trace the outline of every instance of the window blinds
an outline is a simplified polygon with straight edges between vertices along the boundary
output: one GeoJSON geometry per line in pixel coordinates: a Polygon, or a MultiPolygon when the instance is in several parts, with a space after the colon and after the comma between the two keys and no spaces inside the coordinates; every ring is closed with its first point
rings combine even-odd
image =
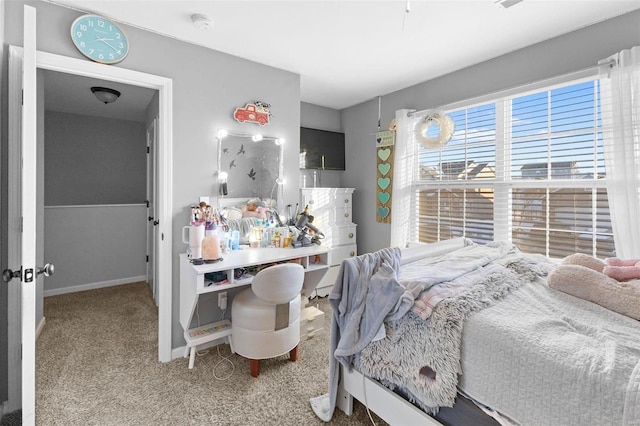
{"type": "Polygon", "coordinates": [[[415,219],[414,241],[432,242],[462,235],[482,244],[492,240],[511,240],[524,252],[539,253],[554,257],[562,257],[577,252],[606,257],[615,254],[605,184],[606,175],[604,163],[599,105],[599,80],[588,80],[530,93],[503,98],[493,102],[448,112],[455,122],[456,130],[450,142],[440,150],[426,150],[417,144],[418,172],[414,179],[415,197],[415,219]]]}

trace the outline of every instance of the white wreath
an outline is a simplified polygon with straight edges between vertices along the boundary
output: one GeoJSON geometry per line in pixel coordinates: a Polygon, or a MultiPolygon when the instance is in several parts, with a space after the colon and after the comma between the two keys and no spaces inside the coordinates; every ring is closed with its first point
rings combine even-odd
{"type": "Polygon", "coordinates": [[[416,124],[416,136],[419,142],[427,149],[438,149],[445,145],[451,138],[454,132],[455,124],[451,117],[446,114],[442,111],[436,110],[429,110],[425,116],[425,118],[416,124]],[[438,126],[440,130],[437,136],[433,137],[428,135],[429,128],[433,125],[438,126]]]}

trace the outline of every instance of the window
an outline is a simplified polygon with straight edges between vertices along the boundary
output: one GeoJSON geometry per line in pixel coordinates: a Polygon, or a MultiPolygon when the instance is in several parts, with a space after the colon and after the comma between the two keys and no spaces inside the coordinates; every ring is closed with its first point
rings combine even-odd
{"type": "Polygon", "coordinates": [[[413,182],[413,225],[411,241],[431,242],[463,236],[482,244],[494,240],[510,240],[524,252],[545,254],[551,257],[563,257],[577,252],[602,257],[615,256],[614,244],[608,207],[600,115],[599,82],[596,78],[509,96],[491,102],[448,110],[457,127],[452,138],[441,150],[428,150],[416,143],[418,167],[413,182]]]}

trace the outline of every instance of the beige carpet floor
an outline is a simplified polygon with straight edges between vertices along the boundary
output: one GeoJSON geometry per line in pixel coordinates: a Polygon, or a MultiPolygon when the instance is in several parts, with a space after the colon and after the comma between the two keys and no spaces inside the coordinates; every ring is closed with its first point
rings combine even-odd
{"type": "MultiPolygon", "coordinates": [[[[147,283],[137,283],[44,298],[45,326],[37,342],[36,417],[38,425],[279,425],[371,425],[366,409],[356,403],[354,415],[347,416],[337,409],[331,423],[325,423],[316,418],[309,405],[308,399],[328,391],[328,357],[330,308],[325,298],[315,302],[325,313],[325,330],[313,339],[301,343],[298,362],[293,363],[285,356],[261,362],[260,375],[256,380],[249,375],[249,362],[240,356],[231,354],[228,345],[220,345],[220,353],[233,361],[235,372],[228,362],[217,363],[222,359],[215,348],[196,358],[195,369],[188,370],[188,359],[180,358],[168,363],[157,362],[157,312],[147,283]],[[231,376],[222,382],[213,376],[220,377],[231,376]]],[[[376,425],[386,424],[374,415],[376,425]]]]}

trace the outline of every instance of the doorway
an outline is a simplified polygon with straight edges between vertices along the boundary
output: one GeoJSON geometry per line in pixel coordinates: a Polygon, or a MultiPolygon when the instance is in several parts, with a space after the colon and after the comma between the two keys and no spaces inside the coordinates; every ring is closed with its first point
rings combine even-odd
{"type": "MultiPolygon", "coordinates": [[[[171,189],[172,175],[172,83],[171,79],[116,67],[112,67],[86,61],[43,52],[37,52],[36,68],[123,83],[158,90],[158,158],[157,162],[158,192],[156,217],[159,222],[157,229],[158,241],[157,259],[158,313],[158,360],[166,363],[172,359],[171,342],[171,292],[172,263],[171,259],[172,239],[172,193],[171,189]]],[[[21,109],[21,100],[22,48],[10,46],[9,55],[9,171],[9,201],[8,264],[15,265],[20,263],[20,229],[18,225],[20,221],[20,203],[14,198],[21,193],[20,171],[21,109]]],[[[9,324],[15,324],[9,330],[9,400],[7,406],[8,410],[19,408],[21,404],[21,396],[26,391],[21,388],[20,370],[22,370],[20,348],[21,334],[19,325],[22,321],[20,309],[20,288],[14,285],[9,287],[9,324]]],[[[36,127],[36,122],[25,124],[36,127]]],[[[32,393],[35,389],[28,389],[26,393],[32,393]]]]}
{"type": "Polygon", "coordinates": [[[38,167],[39,185],[44,187],[43,195],[37,195],[44,207],[39,207],[39,222],[44,220],[43,237],[44,256],[37,261],[40,265],[46,261],[55,265],[56,274],[44,280],[44,297],[147,280],[147,265],[155,256],[154,247],[147,247],[147,208],[152,209],[154,200],[147,199],[147,193],[152,190],[153,176],[148,177],[147,128],[157,119],[157,90],[48,70],[38,70],[39,102],[38,157],[44,156],[43,164],[38,167]],[[121,95],[112,102],[104,103],[96,98],[91,91],[103,87],[121,95]]]}

